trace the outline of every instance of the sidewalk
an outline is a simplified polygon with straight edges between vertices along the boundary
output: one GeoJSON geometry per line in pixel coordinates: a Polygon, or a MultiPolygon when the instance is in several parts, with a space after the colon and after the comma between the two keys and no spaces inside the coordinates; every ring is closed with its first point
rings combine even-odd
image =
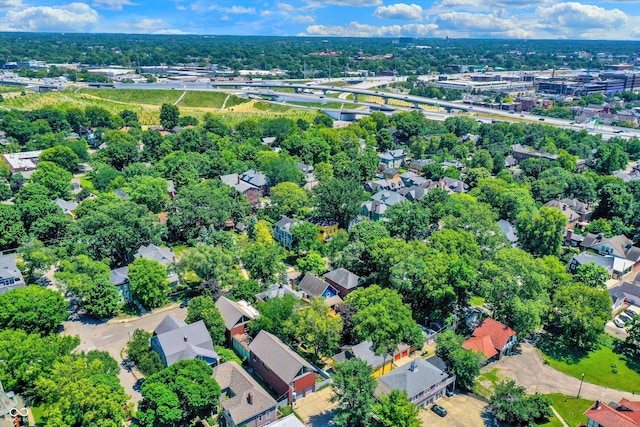
{"type": "Polygon", "coordinates": [[[127,317],[125,318],[119,317],[111,319],[106,324],[114,324],[127,323],[139,320],[149,316],[171,310],[179,307],[180,303],[178,301],[167,306],[159,308],[145,314],[139,316],[133,317],[127,317]]]}

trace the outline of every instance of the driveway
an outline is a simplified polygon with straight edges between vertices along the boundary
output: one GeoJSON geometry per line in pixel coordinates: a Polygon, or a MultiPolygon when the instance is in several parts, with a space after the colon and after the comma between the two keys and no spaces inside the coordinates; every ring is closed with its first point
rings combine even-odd
{"type": "Polygon", "coordinates": [[[457,394],[453,396],[439,399],[436,403],[447,409],[448,414],[444,417],[437,416],[430,408],[420,410],[419,416],[423,426],[455,427],[485,426],[490,427],[495,425],[493,418],[487,409],[487,403],[482,400],[463,394],[457,394]]]}
{"type": "MultiPolygon", "coordinates": [[[[501,376],[507,377],[526,387],[531,394],[536,390],[543,394],[552,393],[561,393],[569,396],[576,395],[580,387],[580,380],[556,370],[544,363],[541,355],[538,350],[529,344],[522,344],[522,354],[506,357],[501,360],[486,366],[482,371],[490,371],[497,368],[501,376]]],[[[636,401],[638,397],[630,393],[592,384],[585,381],[581,390],[581,397],[592,400],[598,400],[608,402],[613,401],[617,402],[623,398],[636,401]]]]}
{"type": "Polygon", "coordinates": [[[627,328],[619,328],[612,322],[614,321],[610,321],[606,323],[605,327],[605,331],[606,333],[622,340],[624,340],[628,337],[628,333],[626,329],[627,328]]]}
{"type": "MultiPolygon", "coordinates": [[[[95,350],[108,351],[111,356],[120,363],[122,362],[121,352],[129,338],[131,333],[136,329],[152,331],[166,315],[172,314],[181,319],[186,318],[186,309],[181,309],[176,302],[171,306],[141,317],[121,320],[115,319],[109,322],[98,322],[89,317],[84,316],[75,321],[67,321],[63,323],[64,330],[62,335],[79,335],[81,342],[76,351],[87,351],[95,350]]],[[[121,383],[134,402],[141,400],[141,395],[132,388],[137,379],[131,372],[121,369],[119,375],[121,383]]]]}
{"type": "Polygon", "coordinates": [[[333,394],[331,387],[327,387],[319,391],[297,400],[294,404],[294,409],[306,426],[315,427],[327,427],[332,425],[331,421],[333,418],[333,409],[338,405],[335,403],[331,403],[330,399],[333,394]]]}

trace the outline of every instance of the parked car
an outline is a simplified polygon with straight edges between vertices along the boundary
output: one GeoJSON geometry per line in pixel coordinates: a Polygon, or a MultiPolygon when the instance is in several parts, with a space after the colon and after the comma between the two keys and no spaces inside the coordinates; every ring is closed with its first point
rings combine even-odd
{"type": "Polygon", "coordinates": [[[447,414],[447,410],[443,407],[439,405],[435,404],[431,407],[431,410],[441,417],[445,417],[447,414]]]}
{"type": "Polygon", "coordinates": [[[622,313],[618,315],[619,318],[626,323],[631,321],[633,319],[627,315],[622,313]]]}
{"type": "Polygon", "coordinates": [[[632,318],[633,318],[638,315],[638,312],[635,311],[631,308],[626,308],[624,311],[625,314],[632,318]]]}
{"type": "Polygon", "coordinates": [[[614,324],[618,327],[620,328],[624,328],[625,326],[625,322],[620,319],[619,317],[615,317],[613,320],[614,324]]]}
{"type": "Polygon", "coordinates": [[[190,300],[191,299],[187,299],[185,300],[180,304],[180,308],[184,308],[188,307],[190,300]]]}
{"type": "Polygon", "coordinates": [[[133,386],[133,390],[138,391],[138,393],[141,389],[142,384],[145,382],[145,378],[140,378],[135,382],[133,386]]]}

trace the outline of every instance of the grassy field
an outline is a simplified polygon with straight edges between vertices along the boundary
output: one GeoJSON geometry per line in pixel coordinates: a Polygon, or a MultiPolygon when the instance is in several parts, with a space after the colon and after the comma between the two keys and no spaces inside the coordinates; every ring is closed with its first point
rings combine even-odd
{"type": "Polygon", "coordinates": [[[236,96],[221,92],[189,91],[188,90],[184,96],[177,105],[179,107],[202,108],[212,108],[219,109],[223,107],[229,108],[249,101],[236,96]]]}
{"type": "MultiPolygon", "coordinates": [[[[595,402],[584,399],[576,399],[575,397],[563,395],[558,393],[544,395],[551,399],[553,408],[556,410],[569,426],[574,427],[581,423],[585,423],[589,420],[582,414],[595,402]]],[[[540,427],[562,427],[562,424],[555,416],[551,417],[547,423],[539,424],[540,427]]]]}
{"type": "Polygon", "coordinates": [[[623,354],[614,351],[616,341],[609,345],[602,345],[597,349],[586,354],[577,352],[572,349],[561,350],[559,346],[547,345],[541,345],[545,362],[555,369],[577,378],[581,378],[581,374],[585,373],[585,381],[590,383],[630,392],[640,394],[640,362],[632,360],[623,354]]]}
{"type": "Polygon", "coordinates": [[[180,90],[157,90],[113,89],[81,89],[76,93],[90,95],[99,98],[129,104],[157,105],[159,106],[165,103],[174,104],[184,92],[180,90]]]}

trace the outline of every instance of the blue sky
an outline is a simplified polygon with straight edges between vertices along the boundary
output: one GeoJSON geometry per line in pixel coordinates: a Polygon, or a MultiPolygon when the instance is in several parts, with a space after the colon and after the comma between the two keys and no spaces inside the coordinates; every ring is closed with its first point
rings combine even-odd
{"type": "Polygon", "coordinates": [[[569,1],[547,0],[419,0],[403,2],[386,0],[102,0],[76,1],[52,0],[0,0],[0,31],[106,32],[119,33],[267,35],[354,36],[396,37],[400,36],[443,37],[586,39],[640,39],[640,0],[591,0],[569,1]]]}

